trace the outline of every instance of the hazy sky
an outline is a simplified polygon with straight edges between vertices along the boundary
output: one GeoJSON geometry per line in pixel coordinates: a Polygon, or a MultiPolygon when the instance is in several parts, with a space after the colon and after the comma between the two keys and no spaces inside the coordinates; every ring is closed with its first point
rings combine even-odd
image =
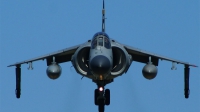
{"type": "MultiPolygon", "coordinates": [[[[8,68],[7,66],[16,62],[25,60],[83,43],[92,38],[95,33],[101,30],[101,20],[102,0],[33,0],[1,0],[0,5],[0,91],[0,112],[97,112],[98,108],[94,104],[94,90],[98,86],[89,79],[85,78],[81,79],[81,75],[77,74],[72,66],[71,62],[60,64],[63,70],[60,78],[56,80],[49,79],[46,74],[46,61],[40,61],[33,63],[34,69],[31,71],[27,70],[28,65],[22,65],[22,90],[21,98],[17,99],[15,95],[15,67],[8,68]]],[[[200,19],[199,0],[155,0],[151,1],[143,0],[105,0],[106,10],[106,31],[110,37],[122,43],[145,50],[195,64],[200,66],[200,38],[200,28],[200,19]]],[[[184,65],[177,65],[177,70],[171,71],[172,62],[160,61],[158,68],[158,76],[153,80],[147,80],[142,75],[143,63],[133,62],[127,73],[115,79],[114,82],[105,87],[111,89],[111,105],[105,107],[105,112],[200,112],[200,68],[190,68],[190,88],[191,92],[189,100],[184,98],[184,65]]]]}

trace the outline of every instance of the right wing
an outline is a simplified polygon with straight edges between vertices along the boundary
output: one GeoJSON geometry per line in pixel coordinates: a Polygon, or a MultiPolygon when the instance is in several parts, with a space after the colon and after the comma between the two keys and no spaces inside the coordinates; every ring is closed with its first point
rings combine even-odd
{"type": "Polygon", "coordinates": [[[67,61],[71,61],[71,58],[72,56],[78,48],[82,45],[84,44],[80,44],[72,47],[67,48],[51,53],[41,56],[31,59],[15,63],[8,66],[8,67],[22,65],[20,64],[24,64],[27,63],[25,64],[31,63],[35,61],[42,60],[46,59],[47,61],[47,65],[51,64],[51,63],[53,60],[52,56],[53,57],[55,57],[55,61],[58,63],[67,62],[67,61]]]}

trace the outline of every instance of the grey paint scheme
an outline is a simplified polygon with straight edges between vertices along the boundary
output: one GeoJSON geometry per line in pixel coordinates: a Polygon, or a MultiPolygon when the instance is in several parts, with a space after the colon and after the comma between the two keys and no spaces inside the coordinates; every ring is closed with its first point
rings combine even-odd
{"type": "Polygon", "coordinates": [[[115,41],[112,40],[114,39],[110,39],[111,41],[111,45],[112,49],[118,51],[117,54],[116,53],[114,57],[117,55],[117,56],[121,56],[120,59],[122,64],[122,68],[118,71],[113,71],[112,70],[111,75],[115,76],[122,75],[122,74],[127,72],[129,67],[130,67],[130,66],[132,62],[132,56],[130,55],[129,54],[126,50],[123,45],[115,41]],[[118,53],[119,52],[121,53],[118,53]]]}
{"type": "MultiPolygon", "coordinates": [[[[55,61],[58,63],[66,62],[71,60],[72,53],[73,55],[74,53],[82,44],[80,44],[78,45],[67,48],[59,50],[55,52],[54,52],[41,56],[27,60],[19,62],[17,62],[8,66],[8,67],[15,66],[23,64],[27,64],[35,61],[42,60],[46,59],[47,60],[51,58],[52,61],[50,63],[53,61],[53,57],[59,57],[65,56],[67,58],[71,57],[69,58],[71,59],[66,60],[66,59],[59,62],[57,60],[59,59],[57,58],[56,59],[55,61]]],[[[47,65],[49,65],[48,63],[47,65]]]]}
{"type": "MultiPolygon", "coordinates": [[[[111,52],[106,51],[106,49],[102,49],[103,53],[106,57],[111,57],[110,60],[112,63],[112,55],[113,55],[113,59],[116,55],[121,56],[119,55],[124,55],[125,58],[120,58],[123,63],[123,65],[121,69],[116,71],[111,70],[110,74],[107,77],[107,79],[111,79],[121,75],[127,72],[130,65],[131,65],[132,61],[135,61],[144,63],[148,63],[148,59],[151,55],[153,64],[157,66],[158,65],[158,61],[159,59],[174,62],[179,64],[183,64],[187,66],[190,66],[197,67],[194,65],[186,62],[175,60],[174,59],[159,55],[149,52],[133,47],[128,46],[120,43],[112,39],[110,39],[111,43],[111,47],[112,47],[111,52]],[[114,53],[115,50],[115,54],[114,55],[111,53],[114,53]]],[[[71,47],[64,49],[35,58],[29,60],[21,61],[23,62],[18,62],[14,64],[9,65],[8,67],[14,66],[18,66],[22,64],[26,64],[31,63],[35,61],[47,59],[47,65],[51,65],[48,63],[51,63],[53,59],[54,56],[57,64],[65,62],[72,61],[72,63],[77,72],[78,73],[82,75],[91,79],[97,79],[94,74],[93,75],[91,71],[88,67],[87,68],[88,64],[89,57],[85,56],[83,63],[85,64],[85,66],[80,65],[78,63],[78,59],[79,61],[81,60],[77,58],[77,56],[81,51],[82,49],[91,54],[86,54],[91,57],[89,58],[91,59],[95,56],[96,56],[95,52],[99,52],[97,53],[100,54],[102,53],[99,51],[95,51],[90,49],[91,45],[91,41],[90,40],[86,42],[82,44],[81,44],[71,47]],[[81,66],[82,66],[82,70],[81,67],[81,66]]],[[[112,69],[114,69],[114,64],[113,67],[112,69]]]]}
{"type": "Polygon", "coordinates": [[[54,62],[52,62],[52,64],[48,66],[47,71],[46,69],[47,76],[51,79],[56,79],[60,77],[58,76],[60,76],[62,72],[62,68],[59,66],[61,65],[59,65],[54,62]]]}
{"type": "MultiPolygon", "coordinates": [[[[128,54],[128,53],[122,45],[116,42],[113,42],[110,38],[111,45],[111,49],[107,49],[104,47],[98,46],[97,48],[93,49],[91,47],[91,42],[88,42],[80,46],[76,51],[72,57],[72,63],[77,72],[78,73],[83,76],[86,77],[91,78],[89,79],[99,80],[99,74],[95,74],[94,71],[93,73],[89,66],[89,62],[95,57],[99,55],[102,55],[108,58],[110,63],[111,63],[110,70],[111,71],[103,75],[105,80],[112,79],[123,74],[123,73],[127,72],[128,69],[131,64],[132,60],[132,56],[128,54]],[[118,57],[117,60],[113,60],[113,59],[117,59],[114,57],[118,57]],[[115,65],[116,66],[113,66],[113,62],[115,62],[115,65]],[[87,54],[84,53],[89,53],[89,55],[87,54]],[[113,51],[113,48],[115,50],[113,51]],[[118,61],[116,62],[114,61],[118,61]],[[114,54],[116,55],[113,55],[114,54]]],[[[105,36],[99,35],[103,37],[105,36]]],[[[98,35],[97,37],[99,37],[98,35]]]]}
{"type": "MultiPolygon", "coordinates": [[[[89,41],[79,45],[64,49],[42,56],[28,60],[9,65],[8,67],[16,66],[16,97],[20,99],[21,89],[21,70],[20,66],[25,63],[29,64],[29,68],[32,69],[32,61],[42,60],[46,59],[47,65],[47,75],[52,79],[57,79],[60,75],[62,70],[58,63],[61,63],[71,61],[78,74],[82,75],[84,77],[90,78],[93,82],[97,84],[98,87],[103,86],[103,87],[107,84],[113,82],[113,79],[127,72],[133,60],[139,62],[146,64],[142,71],[144,77],[148,79],[154,79],[157,74],[157,67],[159,63],[159,59],[174,62],[172,63],[184,64],[185,68],[184,69],[184,90],[185,98],[189,98],[189,73],[190,69],[189,66],[198,67],[194,65],[186,62],[176,60],[149,52],[133,47],[128,46],[120,43],[114,40],[109,38],[109,37],[105,32],[105,19],[104,0],[103,0],[102,21],[102,32],[99,32],[94,35],[93,39],[89,41]],[[101,45],[102,47],[97,48],[101,45]],[[97,46],[96,50],[94,48],[97,46]],[[98,37],[98,39],[94,39],[98,37]],[[105,38],[102,37],[107,37],[105,38]]],[[[99,107],[99,111],[104,111],[104,104],[100,103],[99,107]]],[[[101,102],[105,100],[104,90],[99,97],[102,97],[101,102]]],[[[172,70],[174,67],[172,65],[172,70]]]]}
{"type": "MultiPolygon", "coordinates": [[[[101,55],[105,56],[109,61],[111,65],[110,66],[109,71],[111,71],[113,66],[113,58],[112,49],[111,48],[109,49],[106,48],[101,46],[97,46],[97,47],[93,49],[91,47],[89,57],[89,62],[91,62],[96,56],[101,55]]],[[[95,79],[98,79],[98,74],[96,74],[91,70],[92,73],[95,77],[95,79]]],[[[105,78],[109,76],[107,75],[110,75],[110,72],[107,73],[102,75],[106,76],[105,77],[105,78]]],[[[97,38],[101,36],[100,34],[99,36],[95,37],[97,38]]],[[[102,37],[104,37],[103,35],[102,37]]]]}
{"type": "MultiPolygon", "coordinates": [[[[188,66],[197,67],[196,65],[188,63],[189,62],[186,62],[178,60],[164,56],[160,55],[150,52],[134,47],[133,47],[123,44],[124,48],[126,49],[128,53],[132,55],[134,57],[138,57],[138,56],[144,59],[145,58],[149,58],[150,56],[155,60],[160,60],[158,59],[163,60],[170,61],[178,64],[182,64],[188,66]]],[[[138,59],[134,60],[133,58],[133,61],[137,61],[140,62],[142,61],[136,60],[138,59]]],[[[159,64],[152,63],[155,64],[156,66],[159,64]]],[[[148,62],[147,60],[145,63],[148,62]]]]}
{"type": "Polygon", "coordinates": [[[88,42],[83,44],[75,51],[74,55],[72,55],[71,60],[74,67],[78,74],[79,73],[81,75],[82,75],[89,78],[94,79],[94,78],[91,72],[88,67],[89,65],[88,66],[89,53],[88,55],[91,45],[91,41],[88,42]],[[86,53],[88,54],[85,54],[86,53]]]}

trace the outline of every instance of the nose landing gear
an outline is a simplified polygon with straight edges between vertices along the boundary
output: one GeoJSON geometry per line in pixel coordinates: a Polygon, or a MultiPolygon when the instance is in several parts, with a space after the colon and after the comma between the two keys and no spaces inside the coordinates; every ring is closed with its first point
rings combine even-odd
{"type": "Polygon", "coordinates": [[[105,103],[106,105],[110,105],[110,91],[111,90],[107,89],[105,91],[105,99],[106,97],[105,103]]]}
{"type": "Polygon", "coordinates": [[[107,88],[104,92],[104,87],[98,87],[98,89],[95,89],[94,94],[94,102],[96,106],[97,104],[99,112],[104,112],[105,106],[106,105],[110,105],[110,90],[108,89],[107,88]]]}
{"type": "Polygon", "coordinates": [[[104,112],[105,108],[105,105],[108,105],[106,106],[110,105],[110,90],[108,89],[104,89],[104,87],[105,85],[110,83],[113,82],[113,79],[109,80],[93,80],[93,83],[94,81],[97,85],[97,89],[94,90],[94,102],[96,106],[97,104],[99,112],[104,112]]]}

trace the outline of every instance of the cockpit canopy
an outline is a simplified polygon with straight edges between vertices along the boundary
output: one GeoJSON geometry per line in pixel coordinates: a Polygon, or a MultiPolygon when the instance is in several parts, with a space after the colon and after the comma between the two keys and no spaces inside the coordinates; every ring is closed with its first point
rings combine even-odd
{"type": "Polygon", "coordinates": [[[101,46],[106,48],[109,49],[111,48],[111,46],[110,42],[109,37],[106,33],[102,32],[100,32],[96,33],[93,37],[92,42],[92,46],[91,44],[92,49],[94,49],[98,46],[101,46]]]}
{"type": "Polygon", "coordinates": [[[107,37],[108,38],[110,37],[104,32],[97,32],[93,37],[93,39],[99,35],[102,35],[107,37]]]}

